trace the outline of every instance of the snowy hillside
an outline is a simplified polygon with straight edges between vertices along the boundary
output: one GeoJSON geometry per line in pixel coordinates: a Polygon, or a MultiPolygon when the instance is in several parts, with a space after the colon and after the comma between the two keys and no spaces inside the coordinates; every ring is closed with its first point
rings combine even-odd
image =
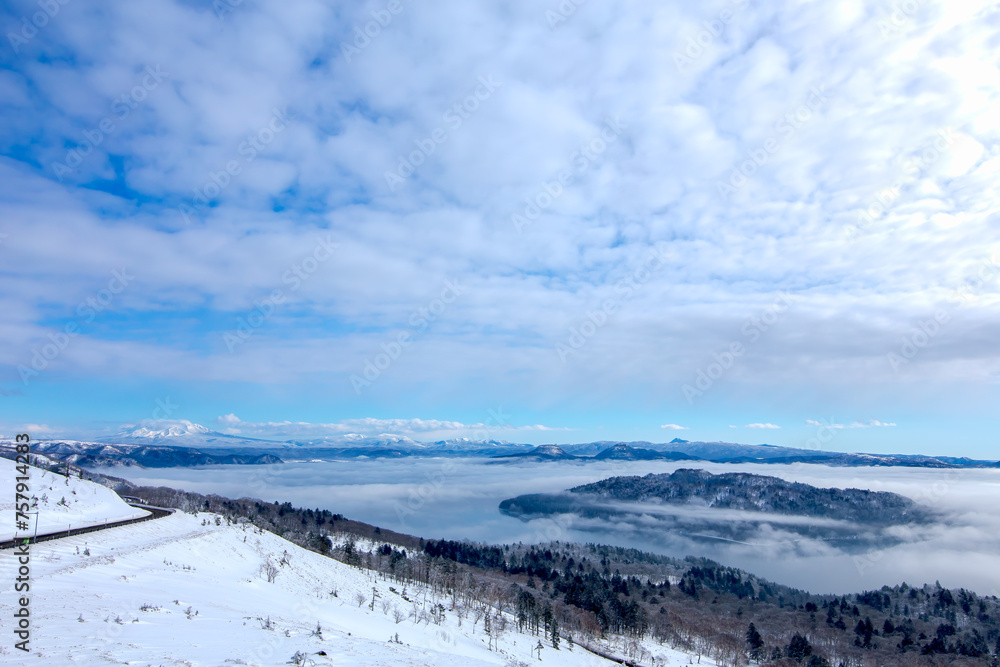
{"type": "MultiPolygon", "coordinates": [[[[451,608],[449,598],[439,600],[415,586],[372,577],[372,573],[302,549],[270,533],[245,525],[228,525],[214,514],[177,514],[165,518],[44,543],[32,547],[32,658],[8,646],[0,646],[0,665],[286,665],[297,654],[306,665],[427,665],[452,666],[536,664],[539,637],[518,632],[513,618],[506,614],[506,628],[491,651],[482,621],[451,608]],[[372,609],[373,587],[377,597],[372,609]]],[[[608,665],[613,664],[564,640],[557,651],[544,638],[540,656],[547,665],[608,665]]],[[[688,656],[654,644],[649,649],[661,659],[644,664],[681,665],[693,662],[688,656]]],[[[0,598],[11,599],[11,577],[3,578],[0,598]]],[[[11,634],[10,618],[0,617],[0,633],[11,634]]]]}
{"type": "MultiPolygon", "coordinates": [[[[79,528],[146,516],[148,512],[131,507],[110,489],[93,483],[75,478],[69,478],[30,466],[29,496],[32,507],[31,512],[37,512],[37,534],[73,528],[79,528]]],[[[14,492],[17,473],[15,461],[0,458],[0,488],[11,491],[0,497],[0,540],[35,534],[35,515],[32,513],[32,525],[28,531],[18,531],[15,536],[15,499],[14,492]]]]}

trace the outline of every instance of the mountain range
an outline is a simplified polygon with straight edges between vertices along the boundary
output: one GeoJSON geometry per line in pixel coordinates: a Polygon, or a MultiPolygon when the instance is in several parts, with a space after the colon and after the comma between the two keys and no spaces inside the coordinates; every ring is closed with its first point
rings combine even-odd
{"type": "MultiPolygon", "coordinates": [[[[149,468],[184,467],[207,465],[262,465],[283,463],[282,459],[273,454],[256,452],[230,452],[219,450],[207,453],[195,448],[149,445],[110,444],[60,440],[56,441],[39,441],[32,444],[32,457],[41,456],[48,462],[68,463],[84,467],[128,467],[133,466],[149,468]]],[[[0,443],[0,458],[14,458],[15,450],[8,444],[0,443]]]]}
{"type": "Polygon", "coordinates": [[[139,465],[151,467],[195,465],[276,463],[281,460],[430,457],[469,457],[492,458],[494,463],[588,462],[609,460],[632,461],[704,461],[718,463],[758,463],[775,464],[808,463],[852,467],[891,466],[945,468],[1000,468],[1000,462],[949,456],[897,455],[836,452],[761,444],[691,441],[676,438],[667,443],[607,441],[539,446],[496,440],[455,439],[421,442],[403,435],[385,434],[376,437],[352,433],[305,439],[272,440],[218,432],[185,420],[177,420],[164,424],[131,425],[114,434],[92,440],[39,440],[36,449],[72,458],[72,462],[84,465],[139,465]]]}
{"type": "Polygon", "coordinates": [[[533,461],[537,462],[563,460],[569,461],[636,460],[705,461],[719,463],[751,463],[774,464],[807,463],[857,467],[880,466],[929,467],[933,468],[1000,467],[1000,462],[957,457],[914,455],[889,455],[858,453],[845,453],[789,448],[765,444],[757,445],[717,442],[695,442],[676,439],[668,443],[632,442],[628,443],[607,441],[573,445],[543,445],[526,450],[494,456],[497,462],[533,461]]]}

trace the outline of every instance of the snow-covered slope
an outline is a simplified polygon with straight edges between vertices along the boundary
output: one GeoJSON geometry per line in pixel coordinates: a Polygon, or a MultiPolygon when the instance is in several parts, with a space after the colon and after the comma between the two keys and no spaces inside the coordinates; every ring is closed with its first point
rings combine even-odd
{"type": "Polygon", "coordinates": [[[31,527],[27,530],[15,531],[15,498],[16,478],[19,474],[14,461],[0,458],[0,487],[3,491],[0,497],[0,541],[35,534],[35,520],[37,515],[37,534],[90,526],[122,520],[147,516],[148,512],[131,507],[110,489],[93,483],[75,478],[69,478],[34,467],[29,467],[30,477],[28,485],[31,508],[31,527]]]}
{"type": "MultiPolygon", "coordinates": [[[[32,639],[30,657],[6,643],[0,646],[0,665],[175,665],[202,666],[243,665],[287,665],[294,654],[306,654],[309,665],[417,665],[458,666],[535,664],[538,637],[518,633],[512,617],[495,650],[489,650],[482,623],[447,610],[439,624],[419,611],[438,602],[416,586],[373,578],[369,572],[302,549],[270,533],[244,525],[216,525],[216,515],[176,513],[166,518],[38,544],[31,548],[32,639]],[[374,587],[379,596],[373,610],[369,606],[374,587]],[[266,564],[270,563],[276,573],[269,583],[266,564]]],[[[558,651],[544,641],[541,658],[548,665],[608,665],[613,664],[564,641],[558,651]]],[[[663,659],[645,664],[689,665],[689,656],[660,646],[652,649],[663,659]]],[[[0,579],[0,599],[12,599],[12,576],[0,579]]],[[[0,616],[0,634],[11,635],[11,618],[6,614],[0,616]]],[[[10,552],[0,552],[0,562],[10,562],[10,552]]]]}

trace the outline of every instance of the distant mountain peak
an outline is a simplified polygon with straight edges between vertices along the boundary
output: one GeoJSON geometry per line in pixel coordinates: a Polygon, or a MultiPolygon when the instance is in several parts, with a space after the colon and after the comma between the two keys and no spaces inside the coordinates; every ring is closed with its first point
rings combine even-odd
{"type": "Polygon", "coordinates": [[[502,455],[493,457],[496,460],[533,460],[540,461],[563,460],[569,460],[579,458],[570,454],[560,446],[551,444],[537,446],[528,451],[502,455]]]}
{"type": "Polygon", "coordinates": [[[548,444],[550,445],[541,445],[536,447],[528,453],[535,455],[564,456],[568,454],[563,448],[557,445],[548,444]]]}
{"type": "Polygon", "coordinates": [[[178,437],[192,435],[204,435],[213,433],[212,430],[188,420],[158,420],[144,422],[134,425],[125,425],[117,435],[121,437],[154,439],[178,437]]]}

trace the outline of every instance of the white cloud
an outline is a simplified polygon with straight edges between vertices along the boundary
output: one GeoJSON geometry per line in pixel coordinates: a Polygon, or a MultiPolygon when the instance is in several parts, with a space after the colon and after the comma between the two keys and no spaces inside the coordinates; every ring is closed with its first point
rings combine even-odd
{"type": "Polygon", "coordinates": [[[387,419],[369,418],[349,419],[328,423],[298,422],[287,421],[277,422],[246,422],[231,413],[215,419],[221,430],[227,434],[257,437],[318,438],[331,436],[408,437],[419,440],[426,440],[460,438],[489,439],[499,435],[525,431],[563,431],[569,429],[538,424],[521,426],[501,423],[492,418],[485,422],[470,424],[454,421],[415,419],[387,419]]]}
{"type": "Polygon", "coordinates": [[[660,426],[661,429],[674,430],[689,430],[689,427],[682,426],[675,424],[665,424],[660,426]]]}
{"type": "Polygon", "coordinates": [[[29,423],[21,426],[17,431],[18,434],[24,433],[34,437],[36,434],[49,435],[59,432],[55,429],[46,424],[39,424],[29,423]]]}
{"type": "Polygon", "coordinates": [[[752,423],[746,425],[745,428],[764,429],[780,429],[781,427],[777,425],[770,423],[752,423]]]}
{"type": "MultiPolygon", "coordinates": [[[[829,3],[755,3],[682,72],[672,58],[728,3],[631,3],[612,12],[591,2],[552,32],[533,3],[479,4],[443,0],[432,9],[411,6],[349,63],[339,49],[371,9],[263,0],[245,3],[221,25],[207,4],[165,1],[139,11],[133,3],[115,3],[97,13],[71,2],[26,53],[0,72],[0,97],[6,104],[0,139],[24,150],[0,160],[2,251],[19,263],[0,289],[0,364],[12,385],[53,333],[53,320],[75,320],[77,306],[106,287],[111,271],[127,264],[138,278],[32,382],[72,378],[189,383],[193,393],[212,383],[316,384],[349,414],[422,396],[485,405],[516,395],[526,408],[579,395],[614,412],[649,394],[674,397],[733,342],[750,342],[741,329],[783,290],[797,297],[789,310],[726,371],[726,386],[757,395],[818,386],[848,404],[860,390],[886,386],[883,403],[929,382],[966,387],[990,415],[986,387],[1000,374],[998,280],[988,281],[934,339],[896,373],[885,359],[960,287],[996,248],[992,224],[1000,196],[995,110],[1000,104],[991,8],[971,5],[969,20],[942,23],[940,7],[922,7],[889,39],[878,32],[883,10],[829,3]],[[190,225],[176,209],[239,154],[236,147],[287,103],[293,119],[190,225]],[[349,382],[439,294],[445,278],[468,286],[358,400],[349,382]],[[114,100],[134,89],[146,67],[159,64],[170,74],[61,182],[51,169],[109,114],[114,100]],[[519,235],[510,218],[616,116],[626,126],[519,235]],[[232,354],[221,341],[262,297],[281,288],[287,301],[232,354]],[[328,232],[341,244],[337,253],[293,293],[282,278],[328,232]],[[383,176],[440,126],[448,137],[394,193],[383,176]],[[623,298],[621,287],[653,243],[668,243],[676,258],[623,298]],[[481,76],[492,75],[503,84],[453,131],[443,115],[468,95],[481,76]],[[563,364],[553,350],[574,329],[601,319],[605,302],[618,310],[563,364]],[[823,84],[829,97],[782,135],[775,129],[823,84]],[[891,203],[854,242],[845,234],[888,190],[891,203]],[[748,162],[755,171],[728,199],[717,188],[748,162]],[[944,128],[962,128],[954,145],[935,156],[934,140],[944,128]],[[759,168],[749,159],[776,138],[781,142],[759,168]]],[[[277,407],[292,409],[312,385],[277,407]]]]}
{"type": "Polygon", "coordinates": [[[884,422],[874,419],[870,419],[864,422],[857,420],[849,424],[845,424],[829,422],[823,422],[815,420],[806,420],[807,425],[834,429],[857,428],[886,427],[894,427],[898,424],[890,422],[884,422]]]}

